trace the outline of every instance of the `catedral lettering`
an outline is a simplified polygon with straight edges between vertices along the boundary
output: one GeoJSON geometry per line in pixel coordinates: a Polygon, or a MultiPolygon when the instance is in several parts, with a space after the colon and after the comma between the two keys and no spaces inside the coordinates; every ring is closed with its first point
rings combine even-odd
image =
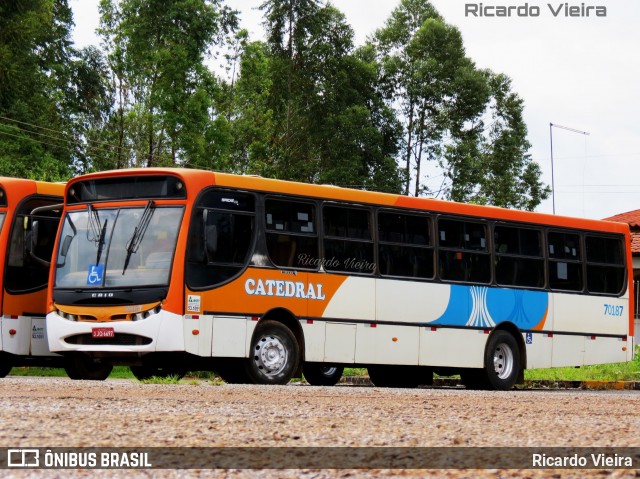
{"type": "Polygon", "coordinates": [[[85,376],[116,363],[128,365],[136,377],[179,376],[196,369],[213,370],[229,383],[283,384],[303,375],[310,384],[336,385],[346,366],[367,368],[372,381],[378,387],[412,387],[430,383],[435,373],[458,374],[467,388],[507,390],[523,380],[525,369],[622,362],[633,360],[633,277],[629,225],[356,190],[178,168],[147,168],[93,173],[72,179],[66,186],[64,210],[56,238],[47,297],[46,335],[50,349],[82,364],[85,376]]]}
{"type": "MultiPolygon", "coordinates": [[[[465,5],[465,16],[482,17],[538,17],[542,14],[539,6],[528,4],[504,6],[500,5],[488,5],[481,3],[469,3],[465,5]]],[[[565,16],[564,17],[607,17],[607,10],[606,6],[585,5],[585,2],[578,5],[572,5],[568,3],[561,3],[556,5],[548,3],[547,6],[553,17],[565,16]]]]}
{"type": "Polygon", "coordinates": [[[275,280],[269,279],[267,280],[248,278],[245,283],[245,290],[248,295],[269,296],[318,300],[325,300],[326,298],[322,291],[323,285],[310,283],[306,285],[302,282],[298,282],[279,280],[275,280]]]}

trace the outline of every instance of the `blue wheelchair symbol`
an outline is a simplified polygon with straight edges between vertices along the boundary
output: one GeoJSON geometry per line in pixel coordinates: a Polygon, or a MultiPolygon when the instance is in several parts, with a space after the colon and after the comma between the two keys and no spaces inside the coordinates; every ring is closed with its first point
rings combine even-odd
{"type": "Polygon", "coordinates": [[[93,264],[89,266],[87,281],[87,285],[101,285],[102,283],[104,271],[104,264],[93,264]]]}
{"type": "Polygon", "coordinates": [[[533,338],[532,333],[526,333],[526,344],[532,344],[533,342],[533,338]]]}

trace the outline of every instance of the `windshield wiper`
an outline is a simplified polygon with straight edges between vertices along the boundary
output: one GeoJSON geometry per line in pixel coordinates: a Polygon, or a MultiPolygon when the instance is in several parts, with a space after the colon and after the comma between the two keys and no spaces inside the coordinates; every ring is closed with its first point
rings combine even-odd
{"type": "Polygon", "coordinates": [[[98,247],[96,260],[96,264],[99,264],[103,249],[105,241],[106,230],[107,228],[108,219],[105,219],[104,225],[102,227],[99,238],[98,243],[98,247]]]}
{"type": "Polygon", "coordinates": [[[148,226],[155,210],[155,206],[153,200],[149,200],[137,225],[134,230],[133,234],[127,243],[126,250],[127,254],[125,260],[122,275],[124,275],[129,263],[132,254],[137,252],[138,248],[141,243],[148,226]]]}
{"type": "Polygon", "coordinates": [[[98,212],[93,207],[91,204],[87,204],[88,217],[87,240],[95,242],[96,244],[99,242],[101,225],[98,212]],[[92,233],[92,237],[90,237],[90,233],[92,233]]]}
{"type": "Polygon", "coordinates": [[[96,242],[97,251],[96,264],[99,264],[104,246],[106,232],[108,220],[107,218],[102,226],[101,224],[98,212],[91,204],[87,204],[89,227],[87,231],[87,240],[96,242]],[[93,234],[93,238],[89,238],[89,230],[93,234]]]}

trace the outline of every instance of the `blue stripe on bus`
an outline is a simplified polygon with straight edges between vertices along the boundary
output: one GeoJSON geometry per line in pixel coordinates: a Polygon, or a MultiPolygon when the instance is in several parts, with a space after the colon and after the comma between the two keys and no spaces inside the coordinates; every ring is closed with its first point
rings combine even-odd
{"type": "Polygon", "coordinates": [[[546,318],[549,300],[549,293],[544,291],[536,291],[477,286],[450,285],[449,303],[443,315],[428,324],[467,326],[491,328],[504,321],[509,321],[515,324],[520,330],[530,330],[542,327],[546,318]]]}

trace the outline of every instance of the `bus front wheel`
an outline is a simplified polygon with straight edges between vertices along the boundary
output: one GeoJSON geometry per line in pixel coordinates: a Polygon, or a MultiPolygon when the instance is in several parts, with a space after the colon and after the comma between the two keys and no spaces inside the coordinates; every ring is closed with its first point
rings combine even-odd
{"type": "Polygon", "coordinates": [[[9,374],[13,367],[13,362],[11,356],[5,352],[0,352],[0,378],[4,378],[9,374]]]}
{"type": "Polygon", "coordinates": [[[344,367],[335,365],[319,363],[305,363],[303,367],[303,374],[306,380],[310,385],[317,386],[332,386],[338,383],[344,371],[344,367]]]}
{"type": "Polygon", "coordinates": [[[485,353],[485,368],[487,380],[492,388],[498,390],[509,390],[514,386],[518,378],[521,366],[520,361],[520,349],[514,337],[506,331],[498,330],[493,333],[490,338],[485,353]]]}
{"type": "Polygon", "coordinates": [[[299,364],[299,347],[295,337],[289,328],[277,321],[265,320],[257,326],[252,340],[250,356],[246,364],[246,371],[251,381],[257,384],[287,384],[293,376],[299,364]]]}
{"type": "Polygon", "coordinates": [[[108,378],[113,368],[112,364],[96,360],[84,354],[77,354],[68,358],[64,368],[70,379],[77,380],[95,380],[102,381],[108,378]]]}

